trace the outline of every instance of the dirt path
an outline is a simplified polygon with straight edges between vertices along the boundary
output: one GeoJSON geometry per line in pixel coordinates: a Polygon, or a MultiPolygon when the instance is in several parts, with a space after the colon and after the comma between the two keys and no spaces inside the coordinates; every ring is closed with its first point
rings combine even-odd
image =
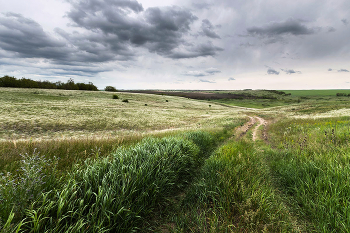
{"type": "Polygon", "coordinates": [[[252,140],[255,141],[258,139],[258,130],[261,125],[264,125],[263,136],[262,134],[264,141],[266,138],[265,128],[267,124],[267,121],[264,119],[260,117],[254,117],[258,120],[258,124],[255,127],[253,131],[253,135],[252,140]]]}
{"type": "Polygon", "coordinates": [[[235,135],[237,135],[236,138],[237,140],[240,139],[245,136],[248,131],[255,125],[255,126],[252,132],[252,140],[255,141],[261,138],[258,134],[259,127],[263,125],[264,127],[262,134],[262,138],[262,139],[266,141],[267,139],[266,129],[267,121],[264,119],[260,117],[254,116],[255,117],[249,116],[250,120],[242,126],[238,128],[237,129],[235,135]]]}
{"type": "Polygon", "coordinates": [[[235,133],[236,137],[237,140],[241,138],[246,135],[246,134],[251,127],[255,124],[256,120],[254,117],[248,116],[250,119],[249,121],[242,126],[238,128],[237,128],[235,133]]]}

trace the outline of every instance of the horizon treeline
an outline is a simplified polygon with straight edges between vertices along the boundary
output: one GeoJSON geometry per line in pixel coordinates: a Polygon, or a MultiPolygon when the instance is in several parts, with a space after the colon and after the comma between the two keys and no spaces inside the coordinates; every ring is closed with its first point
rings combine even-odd
{"type": "Polygon", "coordinates": [[[5,87],[26,88],[31,88],[50,89],[54,89],[75,90],[81,90],[98,91],[98,89],[91,81],[87,84],[83,83],[75,83],[73,79],[70,78],[66,83],[60,81],[56,82],[51,82],[46,80],[44,81],[37,81],[26,78],[16,79],[18,78],[7,76],[9,75],[6,75],[0,78],[0,87],[5,87]]]}

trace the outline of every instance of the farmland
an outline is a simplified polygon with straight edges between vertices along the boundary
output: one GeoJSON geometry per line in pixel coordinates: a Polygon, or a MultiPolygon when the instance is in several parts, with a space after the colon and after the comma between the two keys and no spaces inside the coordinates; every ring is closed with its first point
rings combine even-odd
{"type": "Polygon", "coordinates": [[[335,95],[340,92],[348,94],[348,90],[272,91],[261,90],[229,91],[208,91],[140,93],[122,92],[94,92],[88,91],[0,88],[0,173],[0,228],[2,232],[88,232],[333,232],[347,232],[350,227],[350,194],[349,179],[350,97],[335,95]]]}

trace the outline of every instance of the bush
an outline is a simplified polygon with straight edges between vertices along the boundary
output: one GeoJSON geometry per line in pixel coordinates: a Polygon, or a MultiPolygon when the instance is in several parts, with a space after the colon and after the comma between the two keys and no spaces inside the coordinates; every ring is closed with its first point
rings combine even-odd
{"type": "Polygon", "coordinates": [[[122,102],[128,103],[129,102],[128,99],[123,99],[122,102]]]}
{"type": "Polygon", "coordinates": [[[347,96],[347,94],[343,93],[336,93],[336,96],[347,96]]]}
{"type": "Polygon", "coordinates": [[[117,92],[117,89],[115,87],[111,86],[106,86],[104,90],[110,92],[117,92]]]}
{"type": "Polygon", "coordinates": [[[115,94],[113,95],[113,99],[119,99],[119,96],[115,94]]]}

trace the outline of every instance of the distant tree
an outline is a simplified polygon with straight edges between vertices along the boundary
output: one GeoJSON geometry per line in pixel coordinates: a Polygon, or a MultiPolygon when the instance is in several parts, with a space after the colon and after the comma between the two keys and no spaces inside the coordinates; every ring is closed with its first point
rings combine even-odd
{"type": "Polygon", "coordinates": [[[47,81],[36,81],[29,79],[25,78],[19,79],[12,77],[6,75],[6,76],[0,78],[0,87],[10,87],[27,88],[31,88],[52,89],[56,89],[77,90],[85,90],[96,91],[98,90],[96,86],[91,82],[87,84],[83,83],[79,83],[75,84],[73,79],[69,79],[66,84],[60,81],[54,83],[47,81]]]}
{"type": "Polygon", "coordinates": [[[79,87],[75,84],[73,79],[71,78],[67,81],[68,82],[64,84],[64,89],[69,90],[79,90],[79,87]]]}
{"type": "Polygon", "coordinates": [[[15,77],[11,77],[6,75],[7,76],[5,76],[1,78],[0,79],[0,87],[20,87],[20,83],[18,81],[15,77]]]}
{"type": "Polygon", "coordinates": [[[346,94],[344,93],[336,93],[336,96],[346,96],[346,94]]]}
{"type": "Polygon", "coordinates": [[[113,92],[117,92],[117,89],[115,87],[111,86],[106,86],[104,90],[106,91],[113,92]]]}

